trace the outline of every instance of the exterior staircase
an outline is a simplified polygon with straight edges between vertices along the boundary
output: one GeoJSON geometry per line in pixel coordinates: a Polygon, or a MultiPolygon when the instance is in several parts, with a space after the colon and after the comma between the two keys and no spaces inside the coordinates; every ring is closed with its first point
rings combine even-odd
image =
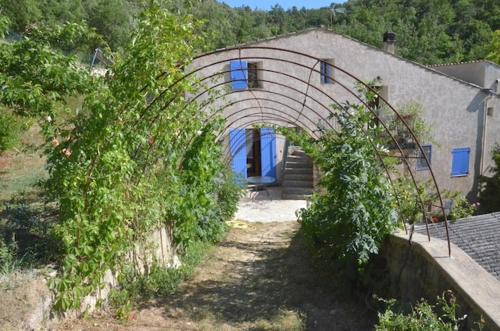
{"type": "Polygon", "coordinates": [[[282,185],[283,189],[282,198],[290,200],[304,200],[310,198],[313,192],[313,162],[302,150],[294,149],[288,153],[283,176],[282,185]]]}

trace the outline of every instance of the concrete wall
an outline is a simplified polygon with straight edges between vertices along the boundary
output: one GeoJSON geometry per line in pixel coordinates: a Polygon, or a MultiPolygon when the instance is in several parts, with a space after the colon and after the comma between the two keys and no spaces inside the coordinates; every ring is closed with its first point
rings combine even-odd
{"type": "Polygon", "coordinates": [[[487,63],[485,62],[472,62],[468,63],[462,63],[450,65],[440,65],[432,66],[432,68],[438,71],[442,72],[446,74],[477,85],[481,87],[486,87],[486,73],[485,71],[487,63]]]}
{"type": "MultiPolygon", "coordinates": [[[[284,37],[260,42],[252,45],[279,47],[306,53],[322,59],[330,59],[338,66],[353,74],[363,81],[370,81],[379,77],[386,89],[389,102],[398,109],[412,101],[420,103],[424,109],[423,118],[432,130],[432,141],[422,141],[433,145],[432,163],[440,188],[461,191],[474,197],[477,186],[477,178],[481,169],[481,148],[483,144],[482,132],[486,93],[473,85],[449,77],[437,71],[411,62],[340,35],[321,29],[284,37]],[[462,177],[451,177],[452,148],[471,147],[470,175],[462,177]]],[[[262,88],[241,92],[228,96],[224,102],[220,100],[212,105],[212,109],[218,109],[224,104],[244,99],[252,99],[226,108],[223,115],[240,119],[230,125],[234,127],[258,120],[259,116],[267,122],[288,126],[297,125],[303,127],[313,136],[318,136],[317,127],[336,126],[335,121],[327,119],[332,109],[323,107],[319,102],[329,106],[336,102],[355,101],[355,98],[342,88],[341,83],[354,90],[355,80],[335,68],[333,74],[338,83],[330,85],[321,85],[319,73],[313,72],[307,68],[312,67],[320,71],[320,65],[316,61],[300,55],[274,52],[269,50],[248,50],[242,49],[223,52],[196,60],[192,66],[198,68],[216,61],[222,61],[217,65],[200,71],[197,76],[202,77],[213,74],[221,70],[228,70],[228,59],[242,57],[255,57],[247,62],[261,62],[262,68],[279,72],[304,80],[304,83],[274,72],[262,72],[260,78],[263,82],[262,88]],[[270,59],[258,59],[258,57],[277,57],[297,64],[285,63],[270,59]],[[254,107],[237,114],[238,109],[254,107]],[[256,101],[257,98],[271,99],[279,103],[266,100],[256,101]],[[315,87],[307,87],[307,80],[315,87]],[[279,96],[272,93],[281,93],[287,96],[279,96]],[[286,106],[296,109],[298,114],[286,106]],[[274,111],[267,108],[274,108],[280,111],[274,111]],[[277,81],[279,85],[268,81],[277,81]],[[279,115],[286,119],[277,119],[279,115]],[[308,97],[304,97],[303,93],[307,93],[308,97]]],[[[497,121],[491,120],[488,132],[500,131],[497,121]]],[[[497,134],[489,134],[488,139],[488,146],[500,140],[497,134]]],[[[417,177],[421,179],[430,179],[429,171],[419,171],[417,177]]],[[[230,80],[227,75],[215,81],[219,83],[230,80]]],[[[225,86],[220,91],[230,91],[229,85],[225,86]]]]}
{"type": "Polygon", "coordinates": [[[392,235],[388,240],[387,240],[380,253],[371,263],[368,269],[369,279],[368,284],[374,287],[377,293],[382,296],[396,298],[405,303],[413,304],[422,298],[432,302],[446,291],[451,290],[457,298],[457,302],[460,306],[459,315],[467,314],[467,327],[463,330],[469,330],[475,327],[474,322],[483,318],[488,330],[500,330],[500,282],[480,266],[457,246],[452,245],[452,257],[448,257],[447,242],[434,238],[429,242],[425,236],[418,234],[414,234],[412,246],[410,245],[406,236],[402,234],[392,235]]]}

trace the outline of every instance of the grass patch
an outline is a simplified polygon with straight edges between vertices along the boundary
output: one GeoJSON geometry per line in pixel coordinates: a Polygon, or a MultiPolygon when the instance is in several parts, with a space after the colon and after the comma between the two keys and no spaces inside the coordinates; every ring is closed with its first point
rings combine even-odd
{"type": "Polygon", "coordinates": [[[181,257],[182,265],[177,268],[169,268],[153,267],[148,275],[141,275],[131,269],[122,276],[120,280],[121,287],[112,290],[109,297],[111,306],[116,316],[121,319],[127,319],[135,304],[138,302],[156,297],[167,296],[175,293],[180,283],[192,275],[196,267],[210,251],[213,247],[212,243],[201,241],[194,241],[185,250],[181,257]]]}
{"type": "Polygon", "coordinates": [[[18,270],[44,266],[48,263],[56,261],[57,257],[58,247],[57,242],[54,238],[53,229],[56,219],[57,213],[55,205],[42,202],[41,193],[33,190],[29,193],[22,193],[16,195],[8,201],[4,201],[1,205],[0,212],[0,275],[6,275],[18,270]]]}
{"type": "Polygon", "coordinates": [[[305,320],[303,316],[299,313],[295,311],[287,310],[281,310],[273,319],[269,320],[259,320],[255,322],[255,326],[250,330],[259,331],[302,331],[306,329],[305,320]]]}
{"type": "MultiPolygon", "coordinates": [[[[42,140],[39,128],[35,126],[25,132],[22,138],[23,146],[23,150],[14,150],[4,153],[0,157],[0,203],[7,201],[17,194],[24,192],[28,192],[36,190],[35,185],[47,176],[47,172],[45,168],[46,162],[45,157],[40,156],[40,152],[37,149],[42,140]]],[[[2,207],[0,204],[0,212],[2,207]]]]}

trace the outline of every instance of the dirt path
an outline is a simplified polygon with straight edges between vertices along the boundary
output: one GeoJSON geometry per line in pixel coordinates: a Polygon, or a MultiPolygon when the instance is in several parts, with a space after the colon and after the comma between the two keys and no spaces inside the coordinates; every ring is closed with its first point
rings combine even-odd
{"type": "Polygon", "coordinates": [[[175,295],[145,304],[141,309],[133,313],[132,321],[125,322],[116,321],[105,314],[65,325],[61,330],[248,330],[371,330],[373,323],[373,314],[367,310],[364,304],[340,295],[338,287],[328,275],[323,275],[311,266],[300,236],[296,235],[298,227],[297,222],[267,223],[248,223],[238,222],[223,242],[216,247],[199,267],[191,279],[184,282],[175,295]]]}

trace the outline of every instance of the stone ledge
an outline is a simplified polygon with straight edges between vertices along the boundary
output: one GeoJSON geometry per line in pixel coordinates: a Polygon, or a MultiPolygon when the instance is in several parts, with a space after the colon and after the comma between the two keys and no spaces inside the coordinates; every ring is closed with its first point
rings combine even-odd
{"type": "MultiPolygon", "coordinates": [[[[453,244],[451,246],[452,257],[448,257],[448,251],[447,242],[433,237],[429,243],[426,236],[414,233],[411,245],[413,251],[420,254],[432,266],[436,267],[457,293],[473,311],[484,318],[488,327],[492,330],[500,330],[500,282],[489,273],[457,246],[453,244]]],[[[403,233],[398,233],[391,236],[390,241],[398,246],[404,245],[409,246],[407,236],[403,233]]]]}

